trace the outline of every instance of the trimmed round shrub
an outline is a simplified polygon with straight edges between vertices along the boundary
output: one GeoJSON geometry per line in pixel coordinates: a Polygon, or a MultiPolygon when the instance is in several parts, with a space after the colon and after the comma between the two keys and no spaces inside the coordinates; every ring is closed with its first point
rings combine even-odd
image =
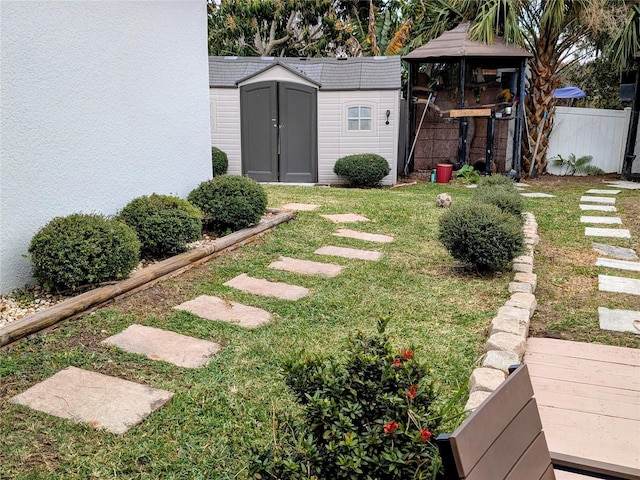
{"type": "Polygon", "coordinates": [[[513,215],[503,212],[494,205],[479,203],[470,203],[455,206],[442,215],[439,224],[439,239],[456,260],[474,265],[478,270],[487,271],[495,271],[503,268],[524,251],[524,236],[521,223],[513,215]]]}
{"type": "Polygon", "coordinates": [[[216,147],[212,147],[212,161],[213,177],[226,174],[228,167],[228,158],[226,153],[216,147]]]}
{"type": "Polygon", "coordinates": [[[203,214],[200,209],[186,200],[171,196],[154,194],[150,196],[142,196],[131,201],[119,214],[119,218],[135,230],[141,243],[141,256],[154,258],[185,251],[187,243],[193,242],[201,238],[203,214]]]}
{"type": "Polygon", "coordinates": [[[97,214],[85,214],[78,213],[63,217],[56,217],[35,234],[28,249],[32,265],[32,274],[44,288],[64,290],[81,286],[126,278],[139,262],[140,243],[134,230],[122,221],[97,214]]]}
{"type": "Polygon", "coordinates": [[[384,177],[389,174],[390,168],[386,159],[376,154],[366,153],[368,154],[356,154],[343,157],[337,160],[333,170],[335,174],[346,179],[351,185],[358,186],[377,186],[384,177]]]}
{"type": "Polygon", "coordinates": [[[478,183],[478,189],[487,188],[499,187],[508,189],[517,192],[516,183],[513,179],[506,176],[499,174],[482,177],[478,183]]]}
{"type": "Polygon", "coordinates": [[[204,213],[204,221],[207,229],[219,234],[223,234],[230,230],[235,231],[249,226],[258,222],[266,210],[267,196],[262,186],[255,181],[247,177],[231,175],[221,175],[211,180],[203,182],[189,194],[188,200],[201,209],[204,213]]]}
{"type": "Polygon", "coordinates": [[[495,187],[486,187],[476,189],[473,198],[474,201],[494,205],[498,207],[502,211],[514,215],[523,221],[521,214],[524,208],[524,198],[516,191],[504,186],[497,186],[495,187]]]}

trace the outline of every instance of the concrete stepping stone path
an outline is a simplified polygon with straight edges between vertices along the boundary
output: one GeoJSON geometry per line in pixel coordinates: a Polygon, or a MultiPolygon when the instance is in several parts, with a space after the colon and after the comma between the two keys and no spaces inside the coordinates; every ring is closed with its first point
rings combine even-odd
{"type": "Polygon", "coordinates": [[[587,196],[582,196],[579,201],[582,202],[588,202],[592,203],[603,204],[614,205],[616,201],[616,199],[612,197],[587,196]]]}
{"type": "Polygon", "coordinates": [[[290,204],[286,204],[281,207],[283,209],[297,211],[312,211],[318,208],[319,206],[320,205],[301,203],[288,203],[290,204]]]}
{"type": "Polygon", "coordinates": [[[144,355],[153,360],[162,360],[181,367],[190,368],[197,368],[206,365],[211,357],[222,348],[220,344],[187,336],[173,332],[146,326],[134,324],[123,331],[106,339],[100,343],[114,345],[125,351],[144,355]]]}
{"type": "Polygon", "coordinates": [[[341,223],[362,222],[366,222],[371,221],[367,217],[357,214],[350,213],[346,214],[333,214],[321,215],[322,217],[334,222],[335,223],[341,223]]]}
{"type": "Polygon", "coordinates": [[[598,253],[623,260],[638,260],[639,258],[635,251],[629,248],[620,247],[603,244],[592,242],[592,248],[598,253]]]}
{"type": "Polygon", "coordinates": [[[628,332],[640,335],[640,312],[627,310],[615,309],[610,309],[602,307],[598,308],[600,329],[622,332],[628,332]]]}
{"type": "Polygon", "coordinates": [[[589,194],[594,194],[598,195],[607,194],[615,195],[619,194],[622,190],[604,189],[591,189],[587,191],[584,193],[589,194]]]}
{"type": "Polygon", "coordinates": [[[591,216],[580,216],[580,223],[605,224],[622,224],[622,221],[620,217],[613,217],[591,216]]]}
{"type": "Polygon", "coordinates": [[[604,267],[630,271],[640,272],[640,262],[636,262],[614,259],[602,258],[598,258],[595,265],[604,267]]]}
{"type": "Polygon", "coordinates": [[[640,280],[631,278],[603,275],[598,275],[599,290],[602,291],[617,293],[623,293],[635,295],[640,295],[640,280]]]}
{"type": "Polygon", "coordinates": [[[588,236],[602,237],[621,238],[631,238],[630,231],[627,229],[609,228],[585,227],[585,235],[588,236]]]}
{"type": "Polygon", "coordinates": [[[262,309],[245,305],[208,295],[201,295],[192,300],[183,303],[174,307],[174,309],[187,311],[207,320],[228,322],[246,328],[255,328],[270,321],[271,317],[270,313],[262,309]]]}
{"type": "Polygon", "coordinates": [[[13,398],[9,401],[58,417],[88,424],[96,429],[103,429],[115,434],[123,434],[131,427],[140,423],[152,413],[160,408],[170,400],[174,393],[129,381],[73,367],[68,367],[13,398]]]}
{"type": "Polygon", "coordinates": [[[249,293],[261,296],[274,297],[285,300],[295,301],[309,294],[309,290],[307,288],[280,282],[274,282],[262,279],[251,277],[246,274],[242,274],[224,283],[225,286],[229,286],[249,293]]]}
{"type": "Polygon", "coordinates": [[[640,183],[636,182],[624,181],[617,181],[613,182],[608,182],[608,185],[618,188],[632,190],[636,190],[640,189],[640,183]]]}
{"type": "Polygon", "coordinates": [[[538,192],[532,192],[530,193],[520,193],[521,196],[531,198],[555,198],[555,195],[538,192]]]}
{"type": "Polygon", "coordinates": [[[580,204],[579,206],[581,211],[590,211],[611,212],[616,212],[617,210],[618,209],[614,206],[608,205],[590,205],[580,204]]]}
{"type": "Polygon", "coordinates": [[[322,255],[335,256],[346,258],[355,259],[374,261],[380,260],[382,256],[381,252],[343,247],[329,246],[318,248],[314,253],[322,255]]]}
{"type": "Polygon", "coordinates": [[[336,236],[350,238],[366,241],[380,243],[390,243],[394,241],[394,237],[386,235],[369,233],[356,231],[348,229],[340,229],[332,235],[336,236]]]}
{"type": "Polygon", "coordinates": [[[273,262],[268,266],[271,268],[288,271],[301,274],[315,274],[330,277],[334,277],[340,274],[343,268],[341,265],[304,260],[300,260],[287,257],[280,257],[279,260],[273,262]]]}

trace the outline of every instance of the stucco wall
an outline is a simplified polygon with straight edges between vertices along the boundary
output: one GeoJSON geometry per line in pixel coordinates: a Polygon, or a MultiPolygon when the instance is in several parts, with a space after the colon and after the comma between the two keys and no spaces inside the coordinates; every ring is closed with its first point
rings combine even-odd
{"type": "Polygon", "coordinates": [[[67,2],[49,1],[29,2],[3,0],[0,4],[1,125],[0,168],[0,292],[23,286],[30,280],[29,261],[23,257],[33,234],[53,217],[80,211],[114,214],[134,197],[154,192],[184,196],[201,181],[211,177],[206,2],[200,0],[67,2]]]}

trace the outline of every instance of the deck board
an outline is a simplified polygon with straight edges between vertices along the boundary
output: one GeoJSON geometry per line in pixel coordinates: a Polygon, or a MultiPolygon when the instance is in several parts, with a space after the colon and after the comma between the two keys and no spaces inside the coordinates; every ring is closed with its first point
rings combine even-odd
{"type": "Polygon", "coordinates": [[[584,459],[589,462],[598,462],[623,472],[631,471],[640,478],[640,350],[543,338],[529,338],[524,361],[528,366],[551,456],[569,455],[584,459]]]}

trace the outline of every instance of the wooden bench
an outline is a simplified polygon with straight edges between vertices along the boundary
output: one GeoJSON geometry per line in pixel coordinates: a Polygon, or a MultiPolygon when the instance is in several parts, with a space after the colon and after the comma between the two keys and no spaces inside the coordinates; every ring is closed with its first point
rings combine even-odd
{"type": "Polygon", "coordinates": [[[526,364],[514,367],[510,376],[477,408],[467,418],[452,434],[441,434],[436,439],[444,467],[446,480],[542,480],[614,479],[619,477],[607,476],[575,464],[563,467],[553,466],[544,434],[527,367],[526,364]]]}

